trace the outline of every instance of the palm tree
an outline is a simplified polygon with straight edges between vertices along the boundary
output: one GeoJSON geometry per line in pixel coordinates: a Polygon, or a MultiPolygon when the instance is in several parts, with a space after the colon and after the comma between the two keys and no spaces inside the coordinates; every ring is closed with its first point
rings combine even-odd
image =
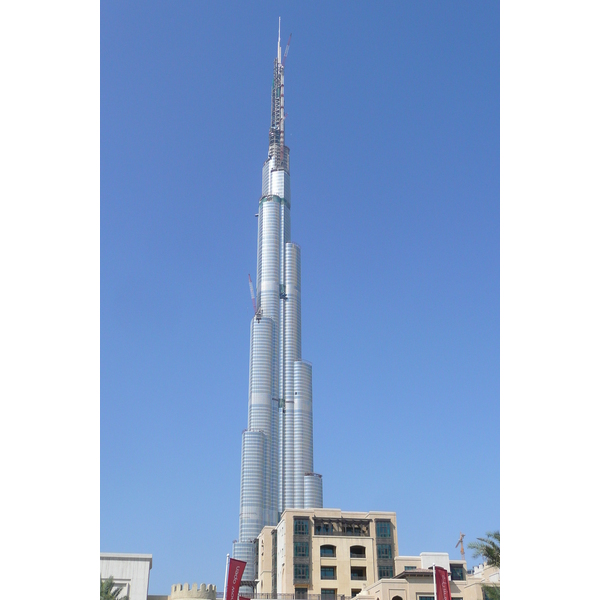
{"type": "Polygon", "coordinates": [[[477,538],[477,541],[469,543],[468,546],[471,550],[474,550],[473,557],[481,557],[491,566],[500,568],[500,535],[499,531],[485,533],[487,538],[477,538]]]}
{"type": "MultiPolygon", "coordinates": [[[[482,557],[490,566],[500,568],[500,534],[498,530],[493,532],[487,532],[485,538],[477,538],[477,541],[469,543],[468,546],[471,550],[474,550],[473,557],[482,557]]],[[[496,584],[489,584],[491,585],[482,584],[483,596],[485,600],[500,600],[500,587],[496,584]]]]}
{"type": "Polygon", "coordinates": [[[482,584],[483,600],[500,600],[500,587],[495,584],[488,585],[482,584]]]}
{"type": "Polygon", "coordinates": [[[120,592],[121,594],[122,589],[118,587],[115,587],[114,581],[112,576],[104,580],[100,579],[100,600],[129,600],[128,596],[119,597],[120,592]]]}

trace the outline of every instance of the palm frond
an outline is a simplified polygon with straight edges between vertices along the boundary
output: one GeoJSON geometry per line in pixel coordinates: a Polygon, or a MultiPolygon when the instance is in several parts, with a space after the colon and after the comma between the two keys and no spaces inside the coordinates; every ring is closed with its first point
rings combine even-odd
{"type": "Polygon", "coordinates": [[[495,531],[491,532],[487,532],[485,538],[477,538],[477,541],[468,544],[469,549],[473,550],[473,558],[482,557],[491,566],[500,568],[500,535],[499,531],[495,531]]]}
{"type": "Polygon", "coordinates": [[[100,600],[129,600],[128,595],[120,596],[122,589],[118,587],[115,587],[114,578],[112,576],[104,580],[100,579],[100,600]]]}

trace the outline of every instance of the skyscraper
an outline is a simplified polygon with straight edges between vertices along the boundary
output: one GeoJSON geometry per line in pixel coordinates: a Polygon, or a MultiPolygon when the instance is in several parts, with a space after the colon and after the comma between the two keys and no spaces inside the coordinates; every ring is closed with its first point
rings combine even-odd
{"type": "Polygon", "coordinates": [[[268,156],[262,169],[262,191],[258,209],[257,283],[256,310],[251,323],[248,413],[248,427],[242,438],[242,454],[239,540],[234,544],[233,556],[247,562],[243,578],[244,585],[252,585],[256,577],[255,540],[264,526],[277,524],[281,513],[288,508],[322,508],[322,476],[313,472],[312,365],[301,357],[301,255],[299,246],[291,242],[291,206],[289,149],[285,144],[284,69],[288,47],[282,60],[281,41],[279,36],[273,76],[268,156]]]}

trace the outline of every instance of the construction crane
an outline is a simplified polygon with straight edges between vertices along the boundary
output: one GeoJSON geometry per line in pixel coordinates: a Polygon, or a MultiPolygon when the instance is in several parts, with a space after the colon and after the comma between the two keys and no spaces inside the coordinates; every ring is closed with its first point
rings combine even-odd
{"type": "Polygon", "coordinates": [[[285,62],[288,54],[292,35],[290,34],[285,50],[283,58],[281,62],[282,66],[285,66],[285,62]]]}
{"type": "Polygon", "coordinates": [[[249,285],[252,302],[255,316],[256,316],[258,322],[260,320],[262,316],[262,308],[260,307],[257,309],[256,299],[253,285],[250,274],[248,275],[249,281],[249,285]]]}
{"type": "Polygon", "coordinates": [[[455,547],[456,549],[460,543],[460,547],[461,557],[464,562],[465,559],[465,555],[463,543],[463,540],[465,536],[461,531],[460,536],[460,537],[455,547]]]}

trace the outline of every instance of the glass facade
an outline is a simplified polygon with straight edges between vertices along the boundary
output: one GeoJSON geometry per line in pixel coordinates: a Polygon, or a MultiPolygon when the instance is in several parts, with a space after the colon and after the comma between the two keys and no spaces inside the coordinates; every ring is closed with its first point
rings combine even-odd
{"type": "Polygon", "coordinates": [[[322,477],[313,471],[312,364],[302,359],[301,342],[301,247],[291,242],[291,195],[289,149],[285,145],[284,71],[280,47],[274,65],[268,155],[262,170],[262,192],[258,207],[256,295],[256,311],[251,323],[248,408],[248,427],[243,435],[239,527],[239,541],[234,544],[233,556],[248,562],[242,582],[253,583],[256,578],[255,568],[256,556],[249,561],[249,543],[256,538],[265,525],[276,525],[282,512],[290,508],[322,508],[322,477]]]}
{"type": "Polygon", "coordinates": [[[366,547],[362,546],[355,545],[350,547],[350,557],[353,558],[365,558],[366,556],[366,547]]]}
{"type": "Polygon", "coordinates": [[[392,538],[391,525],[391,521],[376,521],[376,536],[383,538],[392,538]]]}
{"type": "Polygon", "coordinates": [[[309,557],[309,546],[308,542],[294,542],[294,557],[309,557]]]}
{"type": "Polygon", "coordinates": [[[370,521],[361,519],[329,518],[320,518],[314,517],[314,532],[315,536],[328,536],[333,535],[338,536],[369,537],[370,533],[370,521]]]}
{"type": "Polygon", "coordinates": [[[464,569],[462,565],[452,565],[451,563],[450,567],[451,575],[451,579],[455,581],[461,581],[466,579],[464,569]]]}
{"type": "Polygon", "coordinates": [[[354,566],[352,567],[351,568],[351,580],[359,580],[366,581],[367,578],[366,573],[366,567],[358,567],[354,566]]]}
{"type": "Polygon", "coordinates": [[[272,544],[271,567],[271,588],[275,593],[277,589],[277,529],[274,529],[271,534],[272,538],[272,544]]]}
{"type": "Polygon", "coordinates": [[[394,575],[394,564],[393,560],[394,554],[392,524],[390,520],[376,520],[375,524],[376,536],[377,567],[378,579],[387,578],[392,578],[394,575]]]}
{"type": "Polygon", "coordinates": [[[308,564],[294,564],[294,581],[308,581],[310,573],[310,568],[308,564]]]}
{"type": "Polygon", "coordinates": [[[294,518],[294,535],[309,535],[309,520],[304,518],[294,518]]]}
{"type": "Polygon", "coordinates": [[[393,578],[394,574],[393,566],[387,565],[383,566],[378,566],[378,579],[389,578],[393,578]]]}

